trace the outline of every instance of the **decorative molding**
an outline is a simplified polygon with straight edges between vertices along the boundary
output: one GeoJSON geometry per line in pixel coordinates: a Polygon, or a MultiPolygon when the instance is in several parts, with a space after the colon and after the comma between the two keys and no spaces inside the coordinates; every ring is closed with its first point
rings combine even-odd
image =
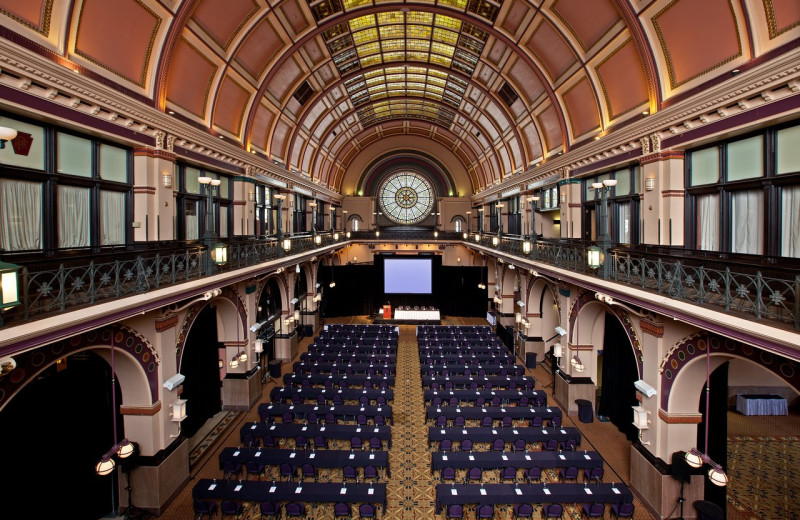
{"type": "Polygon", "coordinates": [[[156,319],[154,324],[156,331],[160,333],[177,326],[179,320],[177,314],[172,314],[164,318],[156,319]]]}
{"type": "Polygon", "coordinates": [[[138,416],[154,416],[162,409],[162,405],[160,400],[150,406],[133,406],[135,405],[128,406],[124,405],[120,405],[120,411],[121,415],[138,416]]]}
{"type": "Polygon", "coordinates": [[[593,351],[595,346],[590,344],[586,345],[581,345],[579,344],[577,345],[569,343],[567,347],[569,351],[593,351]]]}
{"type": "Polygon", "coordinates": [[[685,160],[685,153],[682,151],[671,150],[667,151],[658,152],[642,156],[639,160],[640,165],[643,165],[651,163],[656,162],[674,159],[681,160],[685,160]]]}
{"type": "Polygon", "coordinates": [[[662,190],[661,195],[662,193],[662,198],[685,198],[685,190],[662,190]]]}
{"type": "Polygon", "coordinates": [[[155,194],[156,192],[156,188],[151,186],[134,186],[133,188],[134,194],[140,193],[147,194],[155,194]]]}
{"type": "Polygon", "coordinates": [[[659,338],[663,337],[664,333],[664,325],[652,323],[646,320],[642,319],[639,323],[643,333],[659,338]]]}
{"type": "Polygon", "coordinates": [[[699,413],[695,414],[671,414],[659,407],[658,411],[658,415],[661,420],[668,424],[698,424],[702,423],[702,414],[699,413]]]}

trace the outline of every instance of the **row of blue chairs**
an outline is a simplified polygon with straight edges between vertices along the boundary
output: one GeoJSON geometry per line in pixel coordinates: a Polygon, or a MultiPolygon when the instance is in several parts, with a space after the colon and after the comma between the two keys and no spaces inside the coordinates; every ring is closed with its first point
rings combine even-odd
{"type": "MultiPolygon", "coordinates": [[[[281,519],[282,509],[287,518],[305,518],[307,507],[305,503],[295,502],[286,503],[284,507],[280,503],[272,502],[260,502],[259,508],[262,519],[281,519]]],[[[201,520],[203,516],[213,517],[217,513],[218,505],[216,501],[208,500],[194,500],[194,508],[196,519],[201,520]]],[[[219,505],[221,519],[227,516],[242,517],[245,509],[243,502],[234,500],[224,500],[219,505]]],[[[353,512],[351,504],[340,502],[334,505],[334,519],[353,518],[353,512]]],[[[358,506],[358,514],[360,519],[375,519],[377,514],[376,508],[373,504],[363,503],[358,506]]]]}
{"type": "MultiPolygon", "coordinates": [[[[605,503],[588,503],[583,505],[583,513],[585,518],[605,518],[605,503]]],[[[616,518],[633,518],[634,504],[626,503],[624,504],[612,504],[610,513],[616,518]]],[[[513,511],[513,519],[533,519],[535,508],[530,504],[514,504],[513,511]]],[[[562,504],[543,504],[541,518],[562,518],[564,510],[562,504]]],[[[463,505],[453,504],[447,508],[446,519],[463,519],[465,511],[463,505]]],[[[490,519],[494,517],[494,506],[486,504],[478,507],[476,511],[476,518],[490,519]]]]}

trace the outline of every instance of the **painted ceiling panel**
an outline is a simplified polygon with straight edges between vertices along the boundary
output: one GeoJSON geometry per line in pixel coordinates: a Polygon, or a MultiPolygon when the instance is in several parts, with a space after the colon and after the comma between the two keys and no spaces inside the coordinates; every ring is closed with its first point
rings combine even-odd
{"type": "Polygon", "coordinates": [[[545,93],[545,89],[535,71],[526,63],[520,59],[508,70],[508,74],[513,80],[516,92],[525,100],[528,106],[545,93]]]}
{"type": "Polygon", "coordinates": [[[764,0],[765,7],[774,14],[774,24],[770,22],[770,37],[774,38],[787,31],[795,27],[800,26],[800,2],[793,0],[764,0]]]}
{"type": "Polygon", "coordinates": [[[211,86],[218,67],[198,49],[185,39],[181,39],[176,47],[169,72],[167,90],[167,100],[201,118],[204,118],[211,86]]]}
{"type": "Polygon", "coordinates": [[[21,2],[18,0],[0,0],[0,12],[33,30],[47,37],[50,29],[50,16],[53,0],[28,0],[21,2]]]}
{"type": "Polygon", "coordinates": [[[274,75],[268,87],[268,91],[273,95],[278,102],[284,102],[286,97],[293,91],[291,89],[296,86],[301,77],[303,72],[294,59],[287,59],[280,64],[278,69],[274,75]]]}
{"type": "Polygon", "coordinates": [[[537,115],[537,119],[539,126],[543,131],[546,150],[550,151],[555,149],[563,144],[563,139],[557,113],[551,104],[547,108],[537,115]]]}
{"type": "Polygon", "coordinates": [[[599,63],[596,69],[602,87],[609,119],[614,120],[620,115],[649,101],[645,76],[638,53],[632,40],[628,41],[599,63]]]}
{"type": "Polygon", "coordinates": [[[282,13],[289,23],[292,29],[296,35],[301,33],[308,28],[310,22],[306,17],[302,8],[298,4],[297,0],[289,0],[281,5],[279,8],[282,13]]]}
{"type": "Polygon", "coordinates": [[[284,120],[278,120],[272,136],[270,153],[274,157],[282,159],[284,156],[284,152],[287,141],[291,132],[291,127],[284,120]]]}
{"type": "Polygon", "coordinates": [[[586,0],[557,0],[552,7],[553,12],[559,17],[585,51],[591,49],[619,20],[619,15],[610,0],[595,0],[587,2],[586,0]]]}
{"type": "Polygon", "coordinates": [[[327,109],[325,105],[321,103],[316,103],[318,104],[313,105],[310,110],[306,113],[304,122],[303,123],[303,128],[310,132],[315,124],[317,124],[318,119],[325,113],[327,109]]]}
{"type": "Polygon", "coordinates": [[[284,47],[284,43],[268,18],[264,18],[251,30],[236,54],[234,58],[241,66],[255,78],[260,78],[268,64],[279,52],[284,47]]]}
{"type": "Polygon", "coordinates": [[[251,143],[263,150],[267,150],[267,139],[275,117],[274,113],[269,108],[262,104],[258,104],[253,122],[254,121],[250,137],[251,139],[251,143]]]}
{"type": "Polygon", "coordinates": [[[567,69],[575,63],[576,58],[572,50],[562,36],[554,28],[548,21],[541,20],[530,39],[527,41],[526,46],[534,53],[545,68],[548,76],[554,81],[558,80],[567,69]]]}
{"type": "Polygon", "coordinates": [[[75,53],[90,62],[143,88],[148,78],[148,66],[155,39],[162,21],[160,17],[142,2],[131,0],[84,0],[76,33],[75,53]],[[124,23],[108,23],[114,19],[124,20],[124,23]]]}
{"type": "Polygon", "coordinates": [[[699,2],[692,0],[677,0],[670,3],[653,17],[653,23],[657,31],[668,68],[670,87],[675,88],[697,77],[707,73],[742,55],[742,37],[739,33],[730,0],[706,0],[699,2]]]}
{"type": "Polygon", "coordinates": [[[531,123],[521,127],[521,132],[527,144],[529,155],[532,159],[540,158],[543,155],[541,142],[535,124],[531,123]]]}
{"type": "Polygon", "coordinates": [[[510,34],[516,34],[525,18],[528,14],[531,8],[526,2],[514,2],[508,10],[506,15],[501,24],[501,28],[510,34]]]}
{"type": "Polygon", "coordinates": [[[568,118],[571,127],[573,138],[577,138],[601,127],[599,111],[594,96],[595,92],[587,77],[585,77],[577,83],[566,90],[563,95],[568,114],[568,118]]]}
{"type": "Polygon", "coordinates": [[[227,50],[233,41],[237,33],[260,8],[255,0],[201,0],[192,14],[192,19],[223,49],[227,50]]]}
{"type": "Polygon", "coordinates": [[[251,94],[241,83],[230,76],[226,75],[218,91],[214,109],[214,124],[220,128],[225,130],[236,136],[240,135],[245,110],[251,94]]]}

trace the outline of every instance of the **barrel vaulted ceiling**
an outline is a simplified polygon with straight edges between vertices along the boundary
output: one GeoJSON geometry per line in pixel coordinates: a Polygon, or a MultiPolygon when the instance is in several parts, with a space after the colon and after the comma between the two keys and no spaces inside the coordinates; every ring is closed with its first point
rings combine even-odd
{"type": "Polygon", "coordinates": [[[3,36],[184,121],[279,162],[336,191],[342,188],[350,166],[372,143],[396,140],[401,149],[404,136],[424,137],[449,151],[468,177],[473,193],[557,154],[567,152],[688,97],[710,83],[791,46],[800,38],[800,1],[791,0],[263,0],[0,0],[3,36]]]}

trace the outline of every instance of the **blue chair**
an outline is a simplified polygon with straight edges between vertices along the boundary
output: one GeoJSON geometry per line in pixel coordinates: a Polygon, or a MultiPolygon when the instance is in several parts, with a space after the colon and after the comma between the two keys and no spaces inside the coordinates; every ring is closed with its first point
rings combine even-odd
{"type": "Polygon", "coordinates": [[[588,518],[603,518],[604,516],[605,508],[603,503],[593,503],[591,504],[584,504],[582,509],[585,517],[588,518]]]}
{"type": "Polygon", "coordinates": [[[306,517],[306,509],[305,504],[294,502],[290,503],[286,504],[285,508],[286,516],[290,518],[293,517],[306,517]]]}
{"type": "Polygon", "coordinates": [[[363,478],[366,482],[366,480],[372,480],[377,482],[379,478],[378,471],[376,467],[372,465],[366,465],[363,469],[363,478]]]}
{"type": "Polygon", "coordinates": [[[221,517],[223,518],[226,516],[241,516],[243,513],[243,506],[242,502],[234,500],[226,500],[221,503],[220,509],[221,511],[221,517]]]}
{"type": "Polygon", "coordinates": [[[343,467],[343,482],[345,482],[349,479],[353,479],[357,484],[359,480],[358,472],[352,465],[348,465],[343,467]]]}
{"type": "Polygon", "coordinates": [[[452,441],[449,439],[443,439],[439,444],[439,451],[443,451],[446,452],[452,451],[452,441]]]}
{"type": "Polygon", "coordinates": [[[372,504],[364,503],[359,506],[359,514],[360,518],[376,518],[376,507],[372,504]]]}
{"type": "Polygon", "coordinates": [[[292,477],[294,476],[295,470],[293,466],[287,463],[283,463],[279,465],[279,470],[281,478],[286,477],[287,481],[291,481],[292,477]]]}
{"type": "Polygon", "coordinates": [[[510,467],[503,467],[501,475],[501,480],[505,481],[509,480],[512,481],[516,481],[517,469],[509,466],[510,467]]]}
{"type": "Polygon", "coordinates": [[[336,520],[345,518],[350,519],[352,515],[352,509],[350,504],[340,502],[335,504],[334,509],[334,519],[336,520]]]}
{"type": "Polygon", "coordinates": [[[370,449],[375,450],[382,450],[383,446],[382,442],[380,438],[376,436],[370,437],[369,444],[370,449]]]}
{"type": "Polygon", "coordinates": [[[274,520],[278,520],[280,517],[281,509],[280,505],[273,502],[266,501],[260,503],[260,508],[261,518],[269,518],[274,520]]]}
{"type": "Polygon", "coordinates": [[[360,450],[363,449],[363,441],[360,437],[354,436],[350,439],[351,450],[356,450],[356,449],[360,450]]]}
{"type": "Polygon", "coordinates": [[[256,475],[259,481],[261,477],[265,469],[265,465],[261,463],[256,460],[248,460],[246,463],[246,467],[247,475],[256,475]]]}
{"type": "Polygon", "coordinates": [[[465,419],[464,417],[459,415],[460,416],[456,416],[454,421],[453,426],[459,428],[463,428],[465,425],[465,419]]]}
{"type": "Polygon", "coordinates": [[[563,512],[563,506],[560,504],[552,504],[548,505],[543,505],[543,518],[562,518],[563,512]]]}
{"type": "Polygon", "coordinates": [[[530,484],[534,481],[540,481],[541,477],[542,469],[538,467],[529,467],[525,472],[525,477],[530,484]]]}
{"type": "Polygon", "coordinates": [[[232,460],[227,460],[223,462],[223,467],[224,477],[228,479],[241,474],[242,468],[242,464],[235,462],[232,460]]]}
{"type": "Polygon", "coordinates": [[[504,440],[500,438],[496,438],[492,443],[492,451],[504,451],[505,447],[505,444],[504,440]]]}
{"type": "Polygon", "coordinates": [[[469,469],[467,476],[468,481],[473,482],[480,483],[482,480],[482,469],[478,467],[474,467],[469,469]]]}
{"type": "Polygon", "coordinates": [[[200,520],[203,515],[208,515],[209,519],[214,515],[217,509],[217,502],[210,500],[203,500],[195,499],[194,502],[194,508],[195,514],[198,520],[200,520]]]}
{"type": "Polygon", "coordinates": [[[447,508],[446,517],[447,520],[452,519],[463,519],[464,513],[463,506],[458,504],[452,504],[447,508]]]}
{"type": "Polygon", "coordinates": [[[526,441],[523,439],[516,439],[512,445],[514,453],[515,452],[522,451],[526,451],[526,441]]]}
{"type": "Polygon", "coordinates": [[[634,505],[631,503],[625,503],[623,504],[612,504],[611,511],[612,515],[616,518],[632,518],[634,511],[634,505]]]}
{"type": "Polygon", "coordinates": [[[481,519],[490,519],[494,517],[494,506],[487,504],[485,504],[478,507],[476,514],[476,518],[481,519]]]}
{"type": "Polygon", "coordinates": [[[584,471],[584,481],[589,482],[593,480],[599,484],[602,479],[604,474],[604,470],[603,466],[598,466],[584,471]]]}
{"type": "Polygon", "coordinates": [[[296,449],[306,449],[308,445],[308,439],[304,436],[302,435],[298,435],[295,439],[295,443],[296,449]]]}
{"type": "Polygon", "coordinates": [[[454,468],[450,467],[446,467],[441,469],[440,476],[440,480],[444,482],[445,481],[456,481],[456,472],[454,468]]]}
{"type": "Polygon", "coordinates": [[[560,481],[575,480],[576,482],[578,475],[578,468],[574,466],[570,466],[565,469],[563,468],[559,470],[560,481]]]}
{"type": "Polygon", "coordinates": [[[317,474],[317,470],[315,466],[309,463],[304,463],[301,467],[301,474],[304,479],[308,478],[309,479],[316,480],[317,474]]]}
{"type": "Polygon", "coordinates": [[[526,518],[532,519],[533,515],[534,507],[530,504],[525,503],[521,504],[515,504],[513,510],[513,514],[515,519],[526,518]]]}
{"type": "Polygon", "coordinates": [[[460,446],[460,451],[472,451],[473,447],[473,441],[469,439],[465,439],[461,441],[460,446]]]}

